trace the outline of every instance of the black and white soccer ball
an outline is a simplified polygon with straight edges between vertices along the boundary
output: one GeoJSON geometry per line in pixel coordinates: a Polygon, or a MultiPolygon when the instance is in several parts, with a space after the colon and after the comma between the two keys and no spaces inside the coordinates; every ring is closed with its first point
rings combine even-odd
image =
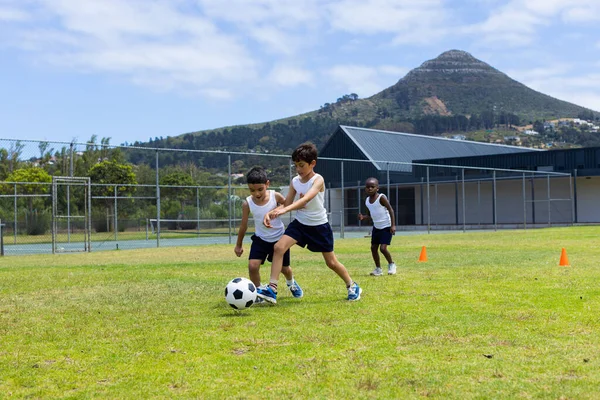
{"type": "Polygon", "coordinates": [[[255,302],[257,298],[257,290],[253,282],[246,278],[239,277],[231,280],[227,285],[225,289],[225,298],[228,304],[233,308],[237,310],[242,310],[251,307],[255,302]]]}

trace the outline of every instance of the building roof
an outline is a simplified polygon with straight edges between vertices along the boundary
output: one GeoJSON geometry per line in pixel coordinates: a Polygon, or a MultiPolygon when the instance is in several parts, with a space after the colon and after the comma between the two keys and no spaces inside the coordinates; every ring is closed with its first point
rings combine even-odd
{"type": "MultiPolygon", "coordinates": [[[[537,151],[544,151],[530,148],[451,139],[414,134],[346,126],[340,125],[340,128],[349,138],[380,171],[388,168],[387,162],[411,163],[415,160],[437,159],[442,158],[504,154],[537,151]]],[[[413,169],[409,164],[389,164],[389,171],[400,171],[409,172],[413,169]]]]}

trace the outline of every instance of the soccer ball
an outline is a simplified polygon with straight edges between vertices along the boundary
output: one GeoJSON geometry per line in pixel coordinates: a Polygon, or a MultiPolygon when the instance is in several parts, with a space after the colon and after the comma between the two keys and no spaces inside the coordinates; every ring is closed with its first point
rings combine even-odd
{"type": "Polygon", "coordinates": [[[225,299],[231,307],[237,310],[242,310],[251,307],[257,299],[257,290],[253,282],[246,278],[238,277],[230,281],[225,288],[225,299]]]}

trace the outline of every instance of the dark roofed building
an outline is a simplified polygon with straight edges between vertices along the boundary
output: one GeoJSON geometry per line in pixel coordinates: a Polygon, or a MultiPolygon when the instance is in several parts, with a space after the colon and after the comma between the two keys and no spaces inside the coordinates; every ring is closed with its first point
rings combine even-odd
{"type": "Polygon", "coordinates": [[[335,132],[320,151],[319,156],[320,160],[317,166],[317,172],[324,176],[325,180],[332,187],[341,187],[341,165],[339,161],[327,160],[323,158],[339,158],[363,161],[344,161],[344,181],[351,182],[363,182],[368,176],[377,176],[380,181],[387,182],[388,169],[390,176],[390,183],[406,182],[412,180],[412,161],[419,159],[434,159],[503,154],[538,151],[534,149],[504,145],[499,145],[405,133],[346,126],[339,126],[335,132]]]}

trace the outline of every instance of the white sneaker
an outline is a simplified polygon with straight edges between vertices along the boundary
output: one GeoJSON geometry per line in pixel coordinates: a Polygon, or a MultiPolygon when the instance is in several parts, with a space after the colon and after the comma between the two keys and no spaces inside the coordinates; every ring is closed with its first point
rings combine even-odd
{"type": "Polygon", "coordinates": [[[382,269],[380,267],[376,267],[370,274],[372,276],[382,276],[383,274],[382,269]]]}
{"type": "Polygon", "coordinates": [[[388,275],[395,275],[396,273],[396,264],[394,263],[392,263],[388,265],[388,275]]]}

